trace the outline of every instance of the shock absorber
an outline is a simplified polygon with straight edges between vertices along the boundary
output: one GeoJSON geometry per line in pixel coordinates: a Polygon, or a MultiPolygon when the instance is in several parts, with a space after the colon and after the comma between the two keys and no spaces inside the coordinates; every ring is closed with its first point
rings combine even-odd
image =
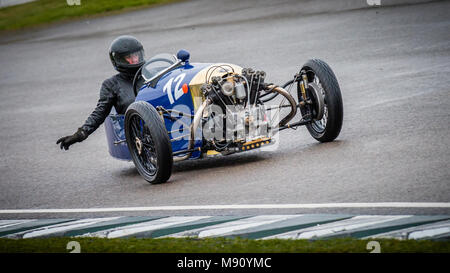
{"type": "Polygon", "coordinates": [[[305,101],[307,100],[306,93],[306,88],[308,88],[308,79],[306,74],[301,72],[302,80],[300,86],[301,84],[301,92],[303,100],[305,101]]]}

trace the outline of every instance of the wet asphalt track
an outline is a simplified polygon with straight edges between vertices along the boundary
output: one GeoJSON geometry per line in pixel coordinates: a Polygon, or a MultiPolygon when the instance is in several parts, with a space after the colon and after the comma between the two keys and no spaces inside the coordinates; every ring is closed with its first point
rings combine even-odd
{"type": "MultiPolygon", "coordinates": [[[[363,1],[232,1],[223,6],[221,1],[204,1],[178,3],[116,16],[74,22],[37,30],[0,36],[0,209],[79,208],[123,207],[134,206],[320,203],[365,202],[450,202],[450,128],[449,124],[450,90],[450,1],[407,5],[382,0],[382,7],[370,7],[363,1]],[[177,163],[169,183],[151,186],[139,176],[132,163],[117,161],[108,155],[103,125],[82,144],[76,144],[67,151],[61,151],[55,143],[59,137],[73,133],[84,121],[96,104],[101,81],[114,73],[106,52],[112,39],[119,34],[133,34],[143,42],[147,56],[162,52],[175,52],[181,48],[190,50],[192,62],[228,62],[267,71],[269,81],[281,84],[289,79],[308,58],[316,57],[327,61],[335,71],[343,93],[344,109],[344,127],[336,142],[318,144],[305,129],[282,132],[279,150],[272,152],[250,152],[227,157],[177,163]]],[[[191,215],[282,213],[450,214],[449,208],[409,209],[393,208],[254,210],[222,210],[122,213],[136,215],[191,215]]],[[[68,215],[80,217],[114,215],[118,213],[82,213],[68,215]]],[[[9,214],[1,218],[19,218],[30,216],[9,214]]],[[[56,217],[53,213],[33,217],[56,217]]]]}

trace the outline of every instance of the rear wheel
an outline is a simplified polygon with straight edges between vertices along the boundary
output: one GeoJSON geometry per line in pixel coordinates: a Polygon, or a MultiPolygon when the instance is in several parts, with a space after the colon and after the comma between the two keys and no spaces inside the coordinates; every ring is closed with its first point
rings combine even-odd
{"type": "Polygon", "coordinates": [[[171,174],[173,162],[171,143],[165,127],[159,115],[154,107],[145,101],[139,101],[131,104],[128,108],[125,115],[125,131],[126,141],[133,161],[138,171],[145,180],[152,184],[163,183],[167,181],[171,174]]]}
{"type": "Polygon", "coordinates": [[[311,59],[302,68],[308,79],[308,85],[307,94],[313,101],[313,105],[304,106],[300,108],[302,115],[311,114],[313,118],[312,123],[306,125],[306,126],[312,137],[321,142],[327,142],[332,141],[337,138],[341,130],[343,121],[343,106],[340,88],[335,75],[330,67],[324,61],[317,59],[311,59]],[[317,105],[323,103],[323,108],[317,105]]]}

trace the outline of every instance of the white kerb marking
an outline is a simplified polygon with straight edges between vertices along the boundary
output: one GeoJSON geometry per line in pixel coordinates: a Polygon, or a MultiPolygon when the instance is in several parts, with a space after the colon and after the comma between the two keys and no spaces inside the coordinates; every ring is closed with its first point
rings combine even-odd
{"type": "Polygon", "coordinates": [[[433,237],[445,234],[450,233],[450,227],[441,227],[443,228],[439,228],[424,230],[411,232],[408,236],[408,239],[420,239],[429,237],[433,237]]]}
{"type": "Polygon", "coordinates": [[[308,239],[316,237],[320,237],[334,234],[340,232],[350,231],[356,229],[374,225],[404,218],[412,217],[410,216],[357,216],[350,219],[347,224],[345,220],[335,223],[336,225],[332,224],[332,227],[325,229],[326,225],[323,226],[323,229],[316,230],[308,232],[303,232],[299,234],[298,239],[308,239]],[[357,223],[352,223],[354,221],[357,223]]]}
{"type": "Polygon", "coordinates": [[[144,232],[160,229],[172,226],[191,222],[211,217],[209,216],[191,216],[181,217],[173,216],[175,217],[170,217],[142,223],[111,231],[107,233],[106,238],[117,238],[139,233],[144,232]]]}
{"type": "Polygon", "coordinates": [[[66,223],[48,226],[43,228],[40,228],[30,232],[25,233],[22,238],[30,238],[44,236],[56,233],[67,231],[78,228],[83,227],[102,222],[114,220],[115,220],[121,217],[113,217],[109,218],[99,218],[85,219],[66,223]]]}
{"type": "Polygon", "coordinates": [[[34,220],[0,220],[0,229],[1,229],[17,225],[23,224],[29,222],[36,221],[34,220]]]}
{"type": "Polygon", "coordinates": [[[288,232],[267,237],[263,239],[281,238],[285,238],[287,239],[291,238],[296,239],[308,239],[316,237],[320,237],[330,235],[337,233],[356,229],[368,226],[405,218],[412,217],[408,215],[401,216],[356,216],[349,219],[330,223],[288,232]]]}
{"type": "Polygon", "coordinates": [[[216,225],[218,226],[207,227],[207,230],[201,231],[198,235],[199,239],[200,238],[215,236],[220,236],[229,233],[250,228],[264,225],[293,218],[299,215],[263,215],[261,216],[257,216],[245,219],[243,219],[227,223],[216,225]]]}

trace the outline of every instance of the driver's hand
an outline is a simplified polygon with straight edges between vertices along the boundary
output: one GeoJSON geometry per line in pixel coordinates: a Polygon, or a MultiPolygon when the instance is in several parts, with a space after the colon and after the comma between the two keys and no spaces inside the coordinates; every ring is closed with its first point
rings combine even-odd
{"type": "Polygon", "coordinates": [[[71,145],[77,142],[80,142],[86,139],[88,135],[84,130],[80,128],[75,134],[68,136],[63,137],[57,140],[56,144],[57,144],[61,143],[60,146],[61,149],[68,150],[70,145],[71,145]]]}

